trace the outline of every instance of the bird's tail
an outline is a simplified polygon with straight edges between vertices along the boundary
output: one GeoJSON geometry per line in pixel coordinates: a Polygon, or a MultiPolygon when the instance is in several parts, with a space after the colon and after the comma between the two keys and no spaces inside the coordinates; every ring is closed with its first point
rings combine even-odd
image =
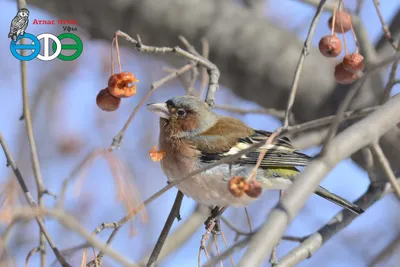
{"type": "Polygon", "coordinates": [[[330,192],[326,189],[320,186],[319,186],[316,191],[315,193],[319,196],[332,202],[359,215],[363,213],[365,211],[362,209],[358,206],[346,200],[341,197],[330,192]]]}

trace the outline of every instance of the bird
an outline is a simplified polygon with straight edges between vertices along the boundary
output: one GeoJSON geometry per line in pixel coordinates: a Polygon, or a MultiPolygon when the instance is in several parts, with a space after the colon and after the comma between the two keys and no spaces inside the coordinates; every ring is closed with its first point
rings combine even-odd
{"type": "MultiPolygon", "coordinates": [[[[160,163],[161,167],[169,182],[173,182],[190,173],[217,161],[235,154],[255,144],[266,140],[273,133],[266,131],[253,129],[240,120],[233,117],[219,115],[213,111],[209,105],[198,97],[185,95],[173,97],[165,102],[148,104],[147,109],[160,117],[159,149],[166,152],[160,163]]],[[[239,197],[233,195],[228,187],[229,180],[235,176],[248,177],[254,168],[262,148],[246,154],[229,164],[222,164],[180,182],[176,186],[182,193],[196,201],[213,209],[220,207],[245,207],[257,199],[245,194],[239,197]]],[[[279,137],[274,140],[269,147],[256,173],[255,178],[261,184],[262,190],[283,190],[288,189],[300,172],[297,167],[307,166],[311,162],[312,157],[298,151],[293,146],[287,137],[279,137]]],[[[365,211],[351,202],[319,186],[314,193],[356,214],[361,214],[365,211]]]]}
{"type": "Polygon", "coordinates": [[[24,35],[26,29],[28,25],[29,19],[29,10],[25,8],[20,8],[22,9],[19,9],[16,15],[13,19],[10,26],[10,31],[8,35],[8,37],[15,41],[17,40],[18,36],[24,35]]]}

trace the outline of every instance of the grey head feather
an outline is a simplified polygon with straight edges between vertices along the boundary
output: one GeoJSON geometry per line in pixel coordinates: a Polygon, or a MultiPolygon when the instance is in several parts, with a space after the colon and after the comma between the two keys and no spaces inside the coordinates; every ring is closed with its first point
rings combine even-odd
{"type": "Polygon", "coordinates": [[[200,133],[205,131],[213,126],[218,119],[219,115],[212,111],[211,107],[204,101],[197,97],[191,96],[178,96],[170,99],[165,103],[172,105],[177,108],[183,108],[189,110],[197,115],[200,119],[200,124],[197,130],[184,132],[183,135],[187,137],[192,137],[200,133]]]}

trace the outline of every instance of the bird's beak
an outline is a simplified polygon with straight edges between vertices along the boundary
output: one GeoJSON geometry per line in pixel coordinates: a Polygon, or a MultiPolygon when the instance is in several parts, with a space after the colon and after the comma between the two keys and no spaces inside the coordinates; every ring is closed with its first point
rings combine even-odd
{"type": "Polygon", "coordinates": [[[162,118],[169,120],[171,116],[171,115],[167,107],[166,103],[154,103],[152,104],[148,104],[147,107],[148,110],[154,113],[162,118]]]}

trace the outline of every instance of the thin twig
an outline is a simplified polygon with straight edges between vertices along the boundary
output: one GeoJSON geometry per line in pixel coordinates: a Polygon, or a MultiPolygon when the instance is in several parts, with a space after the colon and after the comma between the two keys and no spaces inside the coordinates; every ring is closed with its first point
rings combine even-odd
{"type": "MultiPolygon", "coordinates": [[[[30,192],[18,167],[14,161],[9,150],[8,146],[3,137],[2,133],[0,131],[0,143],[2,147],[7,160],[7,165],[11,166],[12,169],[22,190],[27,201],[32,208],[36,208],[37,205],[32,196],[30,192]]],[[[60,253],[53,240],[52,239],[45,226],[43,219],[39,217],[35,217],[41,231],[47,240],[56,257],[60,263],[64,267],[71,267],[60,253]]]]}
{"type": "MultiPolygon", "coordinates": [[[[38,201],[38,205],[43,208],[44,204],[42,197],[46,191],[41,174],[39,162],[33,131],[32,122],[29,104],[28,90],[27,79],[27,74],[26,61],[22,60],[20,61],[21,73],[22,97],[23,99],[23,117],[25,121],[26,129],[27,134],[29,142],[32,161],[32,167],[34,175],[37,188],[38,201]]],[[[46,267],[46,238],[41,229],[39,228],[40,241],[41,265],[42,267],[46,267]]],[[[18,0],[18,9],[27,8],[25,0],[18,0]]],[[[22,50],[22,55],[24,54],[24,50],[22,50]]],[[[24,43],[22,39],[20,43],[24,43]]]]}
{"type": "MultiPolygon", "coordinates": [[[[206,68],[201,66],[200,68],[201,76],[200,89],[199,94],[200,98],[203,98],[204,93],[207,87],[207,84],[209,79],[208,75],[207,70],[206,68]]],[[[202,57],[208,59],[209,57],[209,44],[206,38],[201,38],[202,50],[202,57]]]]}
{"type": "MultiPolygon", "coordinates": [[[[393,88],[396,83],[396,76],[397,70],[399,63],[400,59],[398,58],[393,62],[391,70],[389,76],[389,78],[384,90],[384,97],[383,102],[385,102],[389,99],[391,92],[393,88]]],[[[400,40],[399,38],[398,44],[400,44],[400,40]]],[[[397,50],[400,51],[400,49],[397,50]]]]}
{"type": "Polygon", "coordinates": [[[251,180],[256,178],[256,174],[259,167],[267,152],[275,138],[276,138],[285,131],[284,128],[280,127],[281,128],[276,129],[267,139],[265,143],[262,147],[261,151],[258,157],[258,159],[252,171],[248,177],[247,180],[251,180]]]}
{"type": "MultiPolygon", "coordinates": [[[[199,75],[198,65],[196,67],[191,69],[191,76],[189,82],[186,87],[186,94],[189,95],[195,95],[195,92],[194,87],[199,75]]],[[[196,50],[193,45],[191,45],[187,39],[183,36],[181,34],[178,38],[190,53],[195,54],[193,55],[201,56],[196,50]]],[[[190,61],[194,63],[196,62],[190,61]]]]}
{"type": "Polygon", "coordinates": [[[375,155],[387,178],[387,179],[391,184],[393,188],[395,194],[400,201],[400,185],[397,181],[389,162],[384,153],[381,147],[378,143],[375,143],[371,145],[371,149],[372,151],[375,155]]]}
{"type": "Polygon", "coordinates": [[[183,197],[183,193],[180,191],[178,191],[175,200],[168,217],[162,230],[155,246],[147,263],[147,267],[154,266],[155,266],[158,257],[172,226],[174,221],[176,218],[180,218],[180,209],[183,197]]]}
{"type": "MultiPolygon", "coordinates": [[[[214,242],[216,249],[218,257],[219,256],[221,255],[218,244],[217,238],[215,234],[213,236],[213,244],[214,242]]],[[[220,267],[223,267],[223,263],[221,259],[220,262],[220,267]]]]}
{"type": "MultiPolygon", "coordinates": [[[[226,247],[228,250],[228,245],[225,235],[223,231],[221,231],[221,236],[226,247]]],[[[232,255],[229,255],[230,260],[233,267],[237,266],[236,265],[233,259],[232,255]]],[[[220,254],[219,256],[221,256],[220,254]]]]}
{"type": "Polygon", "coordinates": [[[245,206],[244,210],[246,215],[247,222],[249,227],[249,231],[251,232],[253,231],[252,227],[253,229],[251,222],[249,214],[247,209],[245,206]]]}
{"type": "Polygon", "coordinates": [[[313,36],[320,17],[322,13],[326,0],[321,0],[318,6],[314,17],[311,23],[306,40],[305,41],[299,60],[297,64],[296,69],[293,80],[290,94],[287,105],[283,126],[285,128],[289,126],[289,116],[293,107],[294,102],[297,91],[298,84],[303,66],[306,57],[310,53],[309,49],[310,49],[313,36]]]}
{"type": "Polygon", "coordinates": [[[218,257],[214,257],[212,258],[202,266],[207,267],[215,266],[219,261],[224,259],[228,257],[241,248],[245,247],[249,242],[254,233],[256,233],[255,231],[252,235],[248,236],[241,240],[242,241],[237,242],[224,252],[218,257]]]}
{"type": "Polygon", "coordinates": [[[227,219],[223,216],[220,217],[223,222],[232,230],[236,233],[237,236],[247,236],[252,235],[252,232],[245,232],[239,229],[235,226],[227,219]]]}
{"type": "Polygon", "coordinates": [[[221,110],[225,110],[225,111],[238,113],[242,115],[249,114],[260,114],[271,115],[276,117],[283,120],[285,112],[283,111],[277,110],[272,108],[268,109],[263,108],[255,109],[245,109],[234,107],[230,105],[216,105],[215,104],[214,109],[221,110]]]}
{"type": "Polygon", "coordinates": [[[380,4],[378,0],[373,0],[374,5],[378,15],[380,21],[382,26],[382,29],[386,38],[393,48],[397,51],[398,48],[396,44],[395,43],[394,39],[393,39],[388,27],[386,24],[382,14],[379,7],[380,4]]]}
{"type": "Polygon", "coordinates": [[[134,39],[127,34],[121,31],[117,31],[116,35],[124,37],[128,41],[133,44],[136,49],[142,52],[157,53],[174,53],[181,56],[193,61],[201,65],[207,69],[209,73],[209,83],[208,90],[206,98],[206,102],[212,107],[215,103],[215,94],[219,87],[219,81],[220,73],[216,65],[212,63],[208,60],[202,57],[194,55],[182,49],[178,46],[173,48],[167,47],[160,47],[150,46],[144,45],[141,41],[139,36],[137,36],[138,41],[134,39]]]}
{"type": "MultiPolygon", "coordinates": [[[[37,191],[38,203],[39,207],[43,208],[44,204],[43,195],[47,193],[48,195],[56,196],[51,193],[45,188],[41,174],[39,160],[34,137],[33,130],[32,121],[29,103],[28,89],[27,78],[27,72],[26,61],[22,60],[20,61],[21,73],[22,99],[23,99],[23,113],[22,117],[25,119],[26,130],[29,142],[32,161],[32,167],[36,185],[37,187],[37,191]]],[[[41,266],[46,267],[46,237],[41,228],[39,228],[40,240],[41,266]]],[[[17,0],[18,9],[27,8],[25,0],[17,0]]],[[[22,50],[20,55],[24,55],[24,50],[22,50]]],[[[20,43],[24,43],[23,38],[20,43]]]]}
{"type": "Polygon", "coordinates": [[[330,127],[329,132],[325,140],[321,154],[325,154],[327,146],[330,141],[336,133],[338,129],[340,124],[343,120],[344,114],[350,104],[354,98],[361,89],[369,77],[383,68],[400,58],[400,55],[396,54],[395,56],[392,56],[385,59],[371,67],[369,71],[349,90],[344,99],[339,106],[336,116],[332,123],[330,127]]]}
{"type": "MultiPolygon", "coordinates": [[[[288,127],[287,132],[294,133],[301,131],[305,131],[321,127],[329,124],[335,120],[336,116],[337,115],[333,115],[329,116],[314,120],[300,124],[295,125],[291,126],[288,127]]],[[[381,107],[379,106],[373,106],[375,107],[370,107],[362,109],[359,109],[351,111],[345,112],[342,121],[365,117],[367,115],[381,107]]]]}
{"type": "Polygon", "coordinates": [[[119,149],[126,130],[135,116],[139,109],[143,106],[145,102],[152,94],[156,89],[175,78],[184,73],[195,67],[195,64],[190,63],[177,70],[176,72],[172,73],[171,73],[165,77],[153,83],[152,84],[150,89],[142,99],[139,104],[135,107],[127,121],[123,127],[118,134],[114,137],[111,145],[109,149],[109,151],[113,151],[116,147],[119,149]]]}
{"type": "MultiPolygon", "coordinates": [[[[170,255],[178,249],[191,238],[193,234],[197,229],[204,224],[204,222],[209,215],[209,208],[198,204],[195,209],[194,212],[186,216],[187,219],[180,223],[176,230],[171,233],[168,237],[158,257],[158,263],[161,263],[162,260],[170,255]]],[[[142,267],[146,265],[151,254],[148,254],[141,259],[139,263],[142,267]]]]}
{"type": "Polygon", "coordinates": [[[87,241],[89,245],[94,247],[107,254],[111,258],[120,263],[120,266],[134,267],[138,267],[138,265],[134,264],[94,236],[85,229],[73,216],[66,214],[63,210],[51,209],[42,209],[38,207],[29,208],[25,207],[14,209],[11,213],[13,220],[27,220],[35,218],[39,218],[43,216],[50,216],[56,219],[60,224],[69,229],[77,233],[87,241]]]}
{"type": "Polygon", "coordinates": [[[41,251],[39,250],[42,248],[38,247],[34,247],[32,250],[31,249],[27,255],[25,262],[25,266],[28,267],[29,265],[30,258],[36,253],[41,251]]]}

